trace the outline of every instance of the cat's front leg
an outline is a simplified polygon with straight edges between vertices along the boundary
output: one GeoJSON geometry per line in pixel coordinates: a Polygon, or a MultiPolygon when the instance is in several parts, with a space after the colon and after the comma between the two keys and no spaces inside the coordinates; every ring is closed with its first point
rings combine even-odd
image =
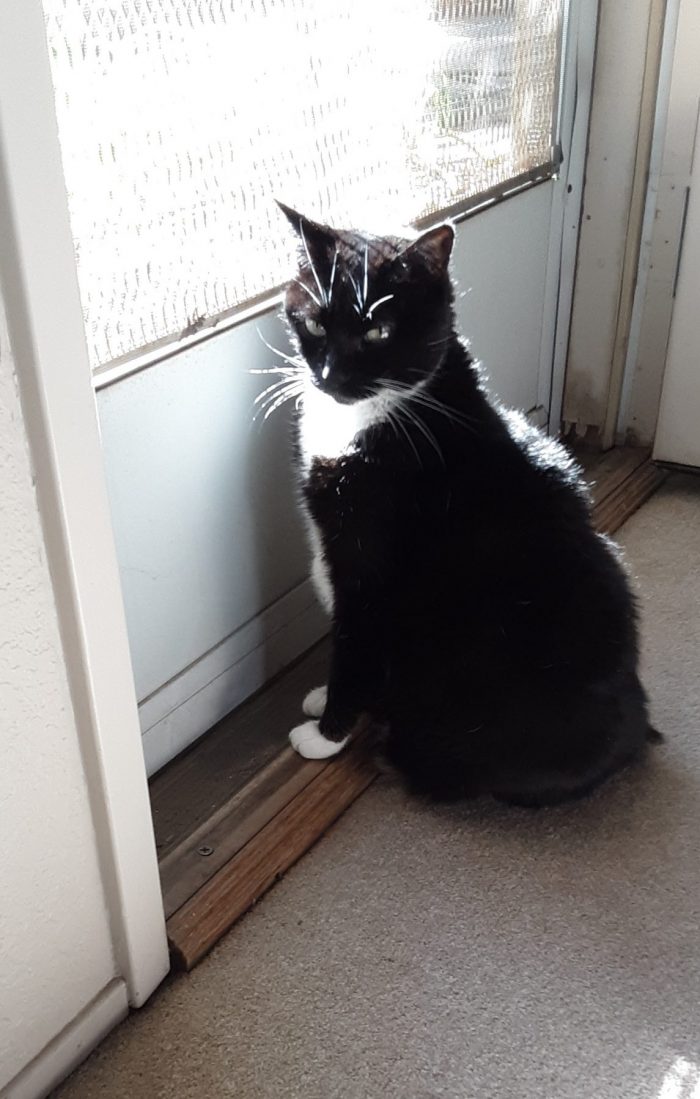
{"type": "Polygon", "coordinates": [[[338,741],[331,740],[321,732],[319,720],[310,719],[290,731],[289,737],[292,747],[303,757],[307,759],[322,759],[329,758],[339,753],[346,745],[350,738],[349,733],[338,741]]]}
{"type": "Polygon", "coordinates": [[[332,757],[341,751],[349,741],[352,728],[356,722],[359,712],[348,697],[349,693],[335,681],[332,673],[330,688],[318,688],[307,696],[304,702],[304,713],[315,711],[317,716],[294,728],[290,734],[290,742],[299,754],[308,759],[323,759],[332,757]]]}
{"type": "Polygon", "coordinates": [[[313,689],[307,693],[302,704],[302,710],[306,716],[318,719],[322,716],[327,704],[328,688],[324,685],[313,689]]]}
{"type": "Polygon", "coordinates": [[[359,631],[349,629],[347,625],[334,630],[331,670],[328,688],[317,688],[306,696],[303,706],[304,712],[314,718],[294,728],[290,734],[290,742],[298,753],[308,759],[330,758],[345,747],[359,718],[368,705],[376,666],[369,657],[370,646],[360,643],[359,631]]]}

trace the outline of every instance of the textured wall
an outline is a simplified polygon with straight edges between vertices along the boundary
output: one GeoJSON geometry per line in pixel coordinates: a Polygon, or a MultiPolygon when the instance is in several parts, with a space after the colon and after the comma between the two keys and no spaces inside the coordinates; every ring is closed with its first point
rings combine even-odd
{"type": "Polygon", "coordinates": [[[54,602],[32,479],[30,461],[2,305],[0,300],[0,745],[0,865],[3,869],[0,896],[0,1088],[31,1060],[115,975],[111,944],[86,786],[68,690],[54,602]]]}

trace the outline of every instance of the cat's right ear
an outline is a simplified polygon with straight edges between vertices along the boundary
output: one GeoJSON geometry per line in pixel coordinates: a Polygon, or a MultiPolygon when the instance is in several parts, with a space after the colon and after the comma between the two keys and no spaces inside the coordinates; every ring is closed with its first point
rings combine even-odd
{"type": "Polygon", "coordinates": [[[299,244],[298,251],[300,264],[302,268],[308,263],[313,269],[315,265],[323,265],[336,246],[332,231],[327,226],[321,225],[299,213],[279,200],[275,200],[277,204],[289,221],[299,238],[299,244]]]}
{"type": "Polygon", "coordinates": [[[329,234],[327,227],[323,226],[312,220],[280,201],[276,199],[275,202],[286,217],[292,227],[300,238],[304,238],[308,241],[328,238],[329,234]]]}
{"type": "Polygon", "coordinates": [[[303,216],[293,209],[279,200],[275,199],[276,204],[289,221],[293,229],[300,235],[302,224],[307,220],[303,216]]]}

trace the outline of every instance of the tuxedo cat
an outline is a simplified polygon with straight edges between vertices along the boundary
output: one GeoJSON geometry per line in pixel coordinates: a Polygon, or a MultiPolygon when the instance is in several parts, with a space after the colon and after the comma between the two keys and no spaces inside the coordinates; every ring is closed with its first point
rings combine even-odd
{"type": "Polygon", "coordinates": [[[578,468],[560,445],[488,398],[474,362],[456,332],[449,264],[454,230],[446,223],[414,237],[379,237],[320,225],[282,206],[299,240],[299,272],[286,290],[285,311],[299,356],[290,362],[281,395],[298,395],[296,462],[313,557],[312,574],[319,596],[332,619],[332,654],[328,687],[315,689],[303,702],[308,720],[291,731],[291,744],[305,758],[326,758],[342,750],[363,714],[384,732],[384,753],[414,791],[444,800],[489,794],[511,803],[540,807],[580,796],[640,754],[653,734],[638,671],[635,604],[614,544],[593,530],[588,496],[578,468]]]}

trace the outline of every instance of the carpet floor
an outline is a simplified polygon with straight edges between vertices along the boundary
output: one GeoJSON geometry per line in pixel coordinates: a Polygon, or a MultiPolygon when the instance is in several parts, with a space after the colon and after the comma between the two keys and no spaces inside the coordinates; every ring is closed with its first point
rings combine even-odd
{"type": "Polygon", "coordinates": [[[700,478],[675,474],[618,534],[640,593],[643,629],[643,670],[655,724],[667,738],[645,764],[615,779],[582,804],[534,813],[483,803],[437,811],[406,797],[388,778],[376,782],[327,835],[191,974],[170,979],[145,1009],[130,1016],[55,1095],[68,1099],[433,1099],[700,1099],[700,478]]]}

